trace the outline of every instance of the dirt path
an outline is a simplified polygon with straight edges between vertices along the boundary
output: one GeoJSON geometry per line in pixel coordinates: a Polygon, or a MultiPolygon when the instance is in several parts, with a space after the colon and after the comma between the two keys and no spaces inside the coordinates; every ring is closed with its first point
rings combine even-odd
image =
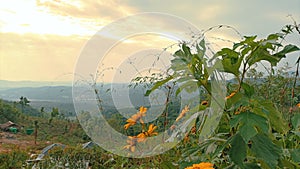
{"type": "Polygon", "coordinates": [[[24,140],[19,138],[23,136],[20,134],[15,134],[7,132],[0,132],[0,153],[7,152],[11,151],[13,149],[18,148],[16,149],[26,150],[31,147],[35,146],[34,141],[32,140],[24,140]]]}

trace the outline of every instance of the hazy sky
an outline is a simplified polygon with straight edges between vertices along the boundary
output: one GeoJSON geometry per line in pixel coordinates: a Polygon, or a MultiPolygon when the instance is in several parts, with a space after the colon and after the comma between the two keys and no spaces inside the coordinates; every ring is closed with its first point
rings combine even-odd
{"type": "MultiPolygon", "coordinates": [[[[191,1],[175,0],[167,0],[163,1],[153,0],[64,0],[10,0],[8,1],[0,1],[0,80],[22,80],[45,81],[67,81],[72,79],[72,73],[78,57],[82,49],[88,40],[99,30],[106,25],[120,18],[142,12],[160,12],[172,14],[185,19],[195,25],[201,30],[217,25],[224,24],[232,26],[238,30],[242,35],[259,35],[259,37],[265,37],[270,33],[277,32],[286,24],[292,24],[291,19],[286,15],[292,15],[295,20],[300,23],[300,0],[290,0],[286,1],[280,0],[225,0],[221,1],[213,0],[195,0],[191,1]]],[[[236,39],[225,31],[215,32],[214,36],[223,38],[236,39]]],[[[292,42],[300,46],[300,38],[296,37],[290,37],[292,42]]],[[[293,64],[295,59],[291,58],[287,60],[293,64]]],[[[163,44],[161,40],[159,43],[163,44]]]]}

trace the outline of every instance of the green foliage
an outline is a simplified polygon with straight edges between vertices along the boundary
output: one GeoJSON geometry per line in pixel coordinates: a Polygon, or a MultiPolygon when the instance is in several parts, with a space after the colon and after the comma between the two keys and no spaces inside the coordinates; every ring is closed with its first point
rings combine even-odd
{"type": "Polygon", "coordinates": [[[204,141],[201,137],[201,124],[195,123],[195,127],[199,129],[187,147],[183,146],[185,152],[181,160],[182,161],[196,162],[198,160],[215,162],[216,166],[220,168],[271,168],[286,167],[300,167],[297,163],[299,160],[295,158],[298,153],[300,137],[299,131],[299,113],[294,113],[297,102],[299,102],[299,88],[296,83],[298,72],[293,79],[287,76],[284,70],[274,76],[274,69],[283,58],[287,57],[290,53],[295,52],[300,50],[296,45],[290,44],[285,45],[282,43],[286,36],[291,33],[296,29],[300,29],[295,25],[288,25],[279,33],[271,34],[262,39],[257,39],[257,36],[245,36],[240,42],[234,43],[233,48],[224,48],[214,54],[211,60],[207,60],[206,53],[207,48],[203,37],[200,37],[198,42],[192,44],[186,43],[180,44],[180,49],[174,53],[174,58],[171,63],[169,76],[154,83],[152,89],[147,92],[148,96],[153,91],[171,81],[181,85],[175,94],[179,94],[183,90],[191,92],[201,89],[205,89],[208,95],[207,100],[215,101],[211,93],[211,86],[209,79],[213,77],[213,72],[216,70],[230,74],[234,76],[234,83],[228,86],[229,91],[226,100],[226,106],[218,128],[215,133],[204,141]],[[270,63],[270,71],[265,67],[270,74],[264,78],[262,73],[256,71],[255,67],[263,61],[270,63]],[[252,79],[246,79],[246,76],[251,76],[252,79]],[[286,151],[290,153],[283,153],[286,151]]]}
{"type": "Polygon", "coordinates": [[[256,156],[259,160],[262,160],[262,162],[267,164],[270,168],[276,168],[278,161],[279,157],[280,159],[281,152],[282,150],[278,146],[274,144],[270,138],[264,134],[259,134],[252,138],[252,145],[251,150],[256,156]]]}
{"type": "Polygon", "coordinates": [[[29,157],[27,152],[17,149],[16,149],[6,153],[0,153],[0,168],[3,169],[9,169],[22,168],[24,166],[25,162],[29,157]]]}
{"type": "Polygon", "coordinates": [[[233,138],[231,143],[232,145],[232,146],[229,152],[229,155],[233,162],[235,163],[242,168],[243,168],[244,164],[243,163],[246,157],[247,153],[247,145],[244,140],[242,136],[240,134],[236,134],[233,138]]]}
{"type": "Polygon", "coordinates": [[[269,127],[267,121],[267,119],[263,117],[249,111],[245,112],[243,112],[233,117],[230,122],[231,127],[235,127],[238,126],[238,129],[240,134],[244,140],[245,144],[246,143],[259,132],[268,133],[269,127]]]}
{"type": "Polygon", "coordinates": [[[20,114],[17,109],[6,102],[0,99],[0,123],[4,123],[8,121],[16,121],[18,117],[20,114]]]}

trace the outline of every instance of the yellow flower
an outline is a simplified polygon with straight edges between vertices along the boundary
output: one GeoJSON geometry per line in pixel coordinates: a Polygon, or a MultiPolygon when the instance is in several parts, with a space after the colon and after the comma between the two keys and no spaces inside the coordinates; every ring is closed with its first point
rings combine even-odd
{"type": "Polygon", "coordinates": [[[187,167],[184,169],[214,169],[213,166],[213,164],[208,162],[202,162],[198,164],[193,164],[193,166],[187,167]]]}
{"type": "Polygon", "coordinates": [[[236,92],[232,92],[229,96],[226,96],[225,100],[226,98],[226,100],[231,98],[232,97],[236,94],[236,92]]]}
{"type": "Polygon", "coordinates": [[[186,104],[185,108],[184,108],[176,119],[176,122],[180,120],[189,110],[189,106],[187,105],[186,104]]]}
{"type": "Polygon", "coordinates": [[[138,142],[142,142],[143,141],[148,137],[150,137],[158,134],[159,133],[153,131],[158,127],[156,126],[155,126],[152,124],[150,124],[149,128],[148,126],[148,131],[144,132],[141,133],[137,135],[138,141],[138,142]]]}
{"type": "Polygon", "coordinates": [[[140,111],[133,115],[128,119],[127,120],[126,122],[128,123],[124,125],[124,129],[126,130],[131,126],[135,125],[137,122],[138,121],[143,124],[144,122],[142,119],[143,116],[146,116],[147,108],[146,108],[142,106],[141,108],[140,106],[140,111]]]}
{"type": "Polygon", "coordinates": [[[124,129],[126,130],[131,126],[135,125],[137,123],[135,122],[131,121],[133,122],[128,122],[128,119],[127,121],[128,123],[124,125],[124,129]]]}

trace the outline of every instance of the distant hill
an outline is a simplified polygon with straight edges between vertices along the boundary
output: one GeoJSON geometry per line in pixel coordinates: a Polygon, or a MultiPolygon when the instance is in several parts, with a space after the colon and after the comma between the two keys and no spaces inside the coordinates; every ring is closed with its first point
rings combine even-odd
{"type": "Polygon", "coordinates": [[[2,98],[6,100],[17,101],[21,96],[25,96],[32,101],[43,101],[62,102],[72,102],[72,97],[71,99],[72,93],[72,87],[70,86],[45,86],[41,87],[30,87],[12,88],[4,90],[1,91],[0,96],[2,98]]]}
{"type": "MultiPolygon", "coordinates": [[[[0,98],[11,101],[18,101],[22,95],[30,100],[30,105],[38,110],[43,106],[47,112],[51,111],[53,107],[57,107],[60,111],[67,116],[74,116],[75,112],[73,104],[72,91],[72,86],[44,86],[40,87],[26,87],[10,88],[0,91],[0,98]]],[[[128,95],[128,84],[114,84],[113,89],[109,90],[112,84],[106,84],[101,87],[96,87],[99,89],[99,93],[103,93],[101,95],[103,106],[110,107],[110,108],[115,106],[113,97],[117,98],[118,106],[124,108],[129,106],[127,105],[132,103],[135,107],[144,106],[149,104],[148,98],[144,97],[145,90],[141,87],[131,88],[128,95]]],[[[86,88],[84,88],[81,94],[85,96],[86,88]]],[[[40,85],[43,83],[36,83],[36,85],[40,85]]],[[[89,99],[95,99],[94,97],[89,99]]]]}
{"type": "Polygon", "coordinates": [[[3,90],[4,90],[12,88],[30,87],[34,87],[51,86],[71,86],[72,84],[72,82],[60,82],[42,81],[14,81],[0,80],[0,93],[2,89],[3,90]]]}

